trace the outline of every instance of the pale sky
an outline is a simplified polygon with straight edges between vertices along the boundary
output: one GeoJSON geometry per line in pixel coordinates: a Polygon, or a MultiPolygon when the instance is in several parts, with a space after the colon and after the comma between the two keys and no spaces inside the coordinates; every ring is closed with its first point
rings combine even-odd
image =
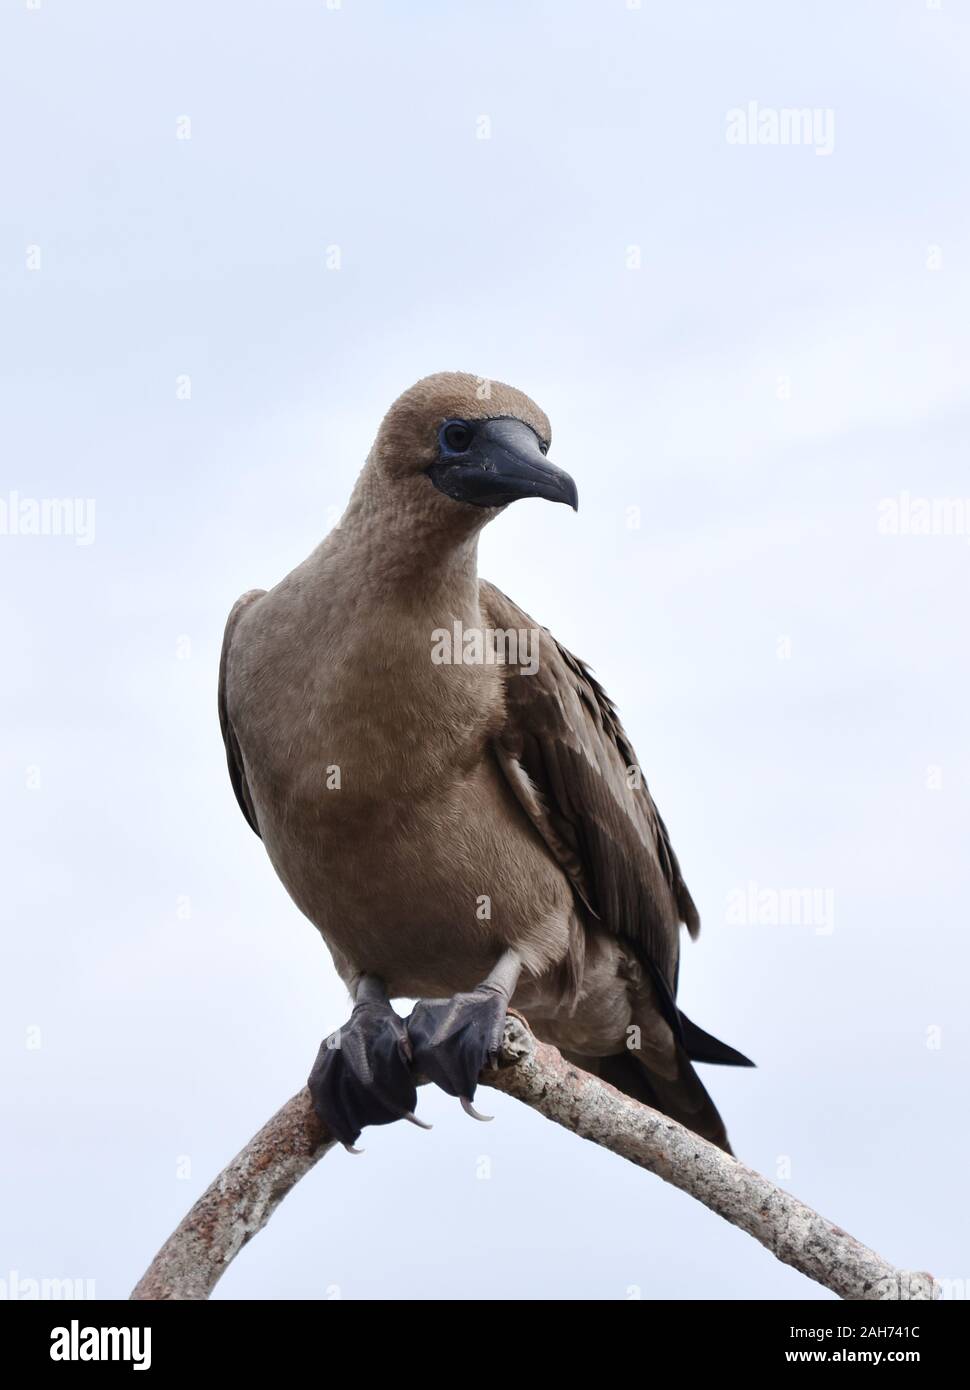
{"type": "MultiPolygon", "coordinates": [[[[689,3],[377,3],[10,0],[0,12],[2,358],[0,612],[5,641],[0,819],[4,843],[3,1152],[0,1276],[94,1279],[99,1296],[124,1297],[193,1199],[307,1075],[321,1037],[347,1017],[348,1000],[317,933],[292,904],[234,803],[215,714],[216,673],[225,615],[241,591],[272,584],[306,556],[338,516],[386,407],[427,371],[460,369],[514,383],[553,420],[553,457],[577,479],[581,508],[514,506],[485,535],[481,571],[593,666],[620,708],[704,919],[699,943],[685,943],[680,1001],[690,1017],[757,1060],[756,1072],[703,1068],[739,1155],[900,1266],[970,1280],[967,1243],[968,689],[970,198],[966,176],[970,19],[958,0],[689,3]],[[832,146],[729,142],[731,111],[808,109],[832,146]],[[83,535],[11,534],[15,508],[80,498],[83,535]],[[881,534],[880,515],[913,516],[914,500],[947,501],[960,533],[881,534]],[[788,889],[816,906],[810,923],[792,923],[775,896],[788,889]]],[[[333,1152],[294,1192],[217,1288],[223,1298],[829,1298],[688,1197],[491,1092],[492,1125],[474,1125],[447,1096],[425,1087],[418,1107],[434,1131],[399,1125],[366,1132],[364,1158],[333,1152]]]]}

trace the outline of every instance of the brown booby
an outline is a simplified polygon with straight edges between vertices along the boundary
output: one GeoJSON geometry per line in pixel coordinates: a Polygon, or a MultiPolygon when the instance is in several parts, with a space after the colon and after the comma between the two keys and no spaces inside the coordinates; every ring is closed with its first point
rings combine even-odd
{"type": "Polygon", "coordinates": [[[271,590],[245,593],[229,615],[220,665],[219,710],[230,775],[240,807],[294,901],[321,933],[355,1002],[350,1021],[322,1044],[308,1083],[320,1120],[349,1147],[364,1126],[415,1117],[415,1076],[425,1076],[470,1107],[480,1070],[496,1056],[509,1003],[575,1063],[728,1149],[725,1127],[691,1062],[751,1063],[689,1021],[676,1005],[680,926],[696,937],[700,922],[668,835],[613,705],[588,668],[476,571],[481,529],[516,499],[536,497],[577,506],[576,485],[547,458],[551,430],[545,414],[519,390],[462,373],[441,373],[413,385],[388,410],[341,521],[312,554],[271,590]],[[393,997],[419,1000],[406,1021],[390,1005],[393,997]]]}

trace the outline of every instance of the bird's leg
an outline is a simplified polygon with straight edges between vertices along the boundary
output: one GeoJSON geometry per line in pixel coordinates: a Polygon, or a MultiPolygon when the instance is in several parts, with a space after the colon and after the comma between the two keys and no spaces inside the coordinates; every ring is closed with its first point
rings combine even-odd
{"type": "Polygon", "coordinates": [[[383,983],[375,976],[360,974],[350,985],[355,1003],[349,1022],[323,1041],[307,1083],[315,1111],[322,1124],[350,1150],[364,1126],[385,1124],[404,1117],[420,1124],[413,1115],[418,1096],[409,1065],[410,1047],[405,1022],[392,1008],[383,983]]]}
{"type": "Polygon", "coordinates": [[[406,1022],[414,1071],[434,1082],[449,1094],[460,1097],[464,1108],[476,1118],[490,1118],[478,1116],[471,1105],[480,1073],[487,1064],[496,1065],[508,1006],[521,971],[521,960],[517,952],[509,948],[482,983],[469,993],[462,993],[446,999],[420,1000],[406,1022]]]}

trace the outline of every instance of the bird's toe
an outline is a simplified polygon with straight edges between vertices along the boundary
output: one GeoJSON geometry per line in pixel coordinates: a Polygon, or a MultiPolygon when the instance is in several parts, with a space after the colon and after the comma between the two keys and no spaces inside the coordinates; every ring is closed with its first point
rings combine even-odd
{"type": "Polygon", "coordinates": [[[352,1146],[365,1126],[386,1124],[402,1118],[414,1120],[417,1092],[409,1064],[410,1047],[404,1022],[389,1005],[369,1003],[355,1007],[350,1022],[323,1041],[307,1084],[316,1114],[324,1127],[345,1146],[352,1146]]]}
{"type": "Polygon", "coordinates": [[[421,1000],[406,1022],[414,1070],[435,1083],[449,1094],[461,1098],[467,1110],[474,1096],[481,1070],[496,1061],[506,1014],[507,1002],[503,994],[486,986],[446,999],[421,1000]]]}

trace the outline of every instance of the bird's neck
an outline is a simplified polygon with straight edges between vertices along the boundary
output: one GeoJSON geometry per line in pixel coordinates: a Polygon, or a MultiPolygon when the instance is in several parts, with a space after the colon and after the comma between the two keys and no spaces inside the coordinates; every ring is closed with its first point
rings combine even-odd
{"type": "Polygon", "coordinates": [[[384,499],[359,486],[340,524],[305,562],[279,585],[289,599],[274,610],[299,620],[273,624],[274,607],[268,609],[267,661],[276,682],[294,703],[291,723],[280,722],[280,736],[289,739],[291,727],[299,726],[312,749],[353,749],[358,799],[369,794],[409,802],[446,769],[461,766],[492,730],[502,698],[498,665],[462,659],[466,632],[484,628],[477,571],[477,536],[482,523],[446,534],[422,524],[420,517],[389,513],[384,499]],[[443,637],[452,644],[442,661],[443,637]]]}
{"type": "Polygon", "coordinates": [[[478,613],[478,539],[484,520],[469,509],[455,507],[454,517],[424,511],[413,497],[391,503],[380,481],[366,470],[359,479],[340,524],[332,538],[334,555],[339,555],[368,596],[391,606],[432,613],[444,607],[457,616],[473,616],[478,613]]]}

